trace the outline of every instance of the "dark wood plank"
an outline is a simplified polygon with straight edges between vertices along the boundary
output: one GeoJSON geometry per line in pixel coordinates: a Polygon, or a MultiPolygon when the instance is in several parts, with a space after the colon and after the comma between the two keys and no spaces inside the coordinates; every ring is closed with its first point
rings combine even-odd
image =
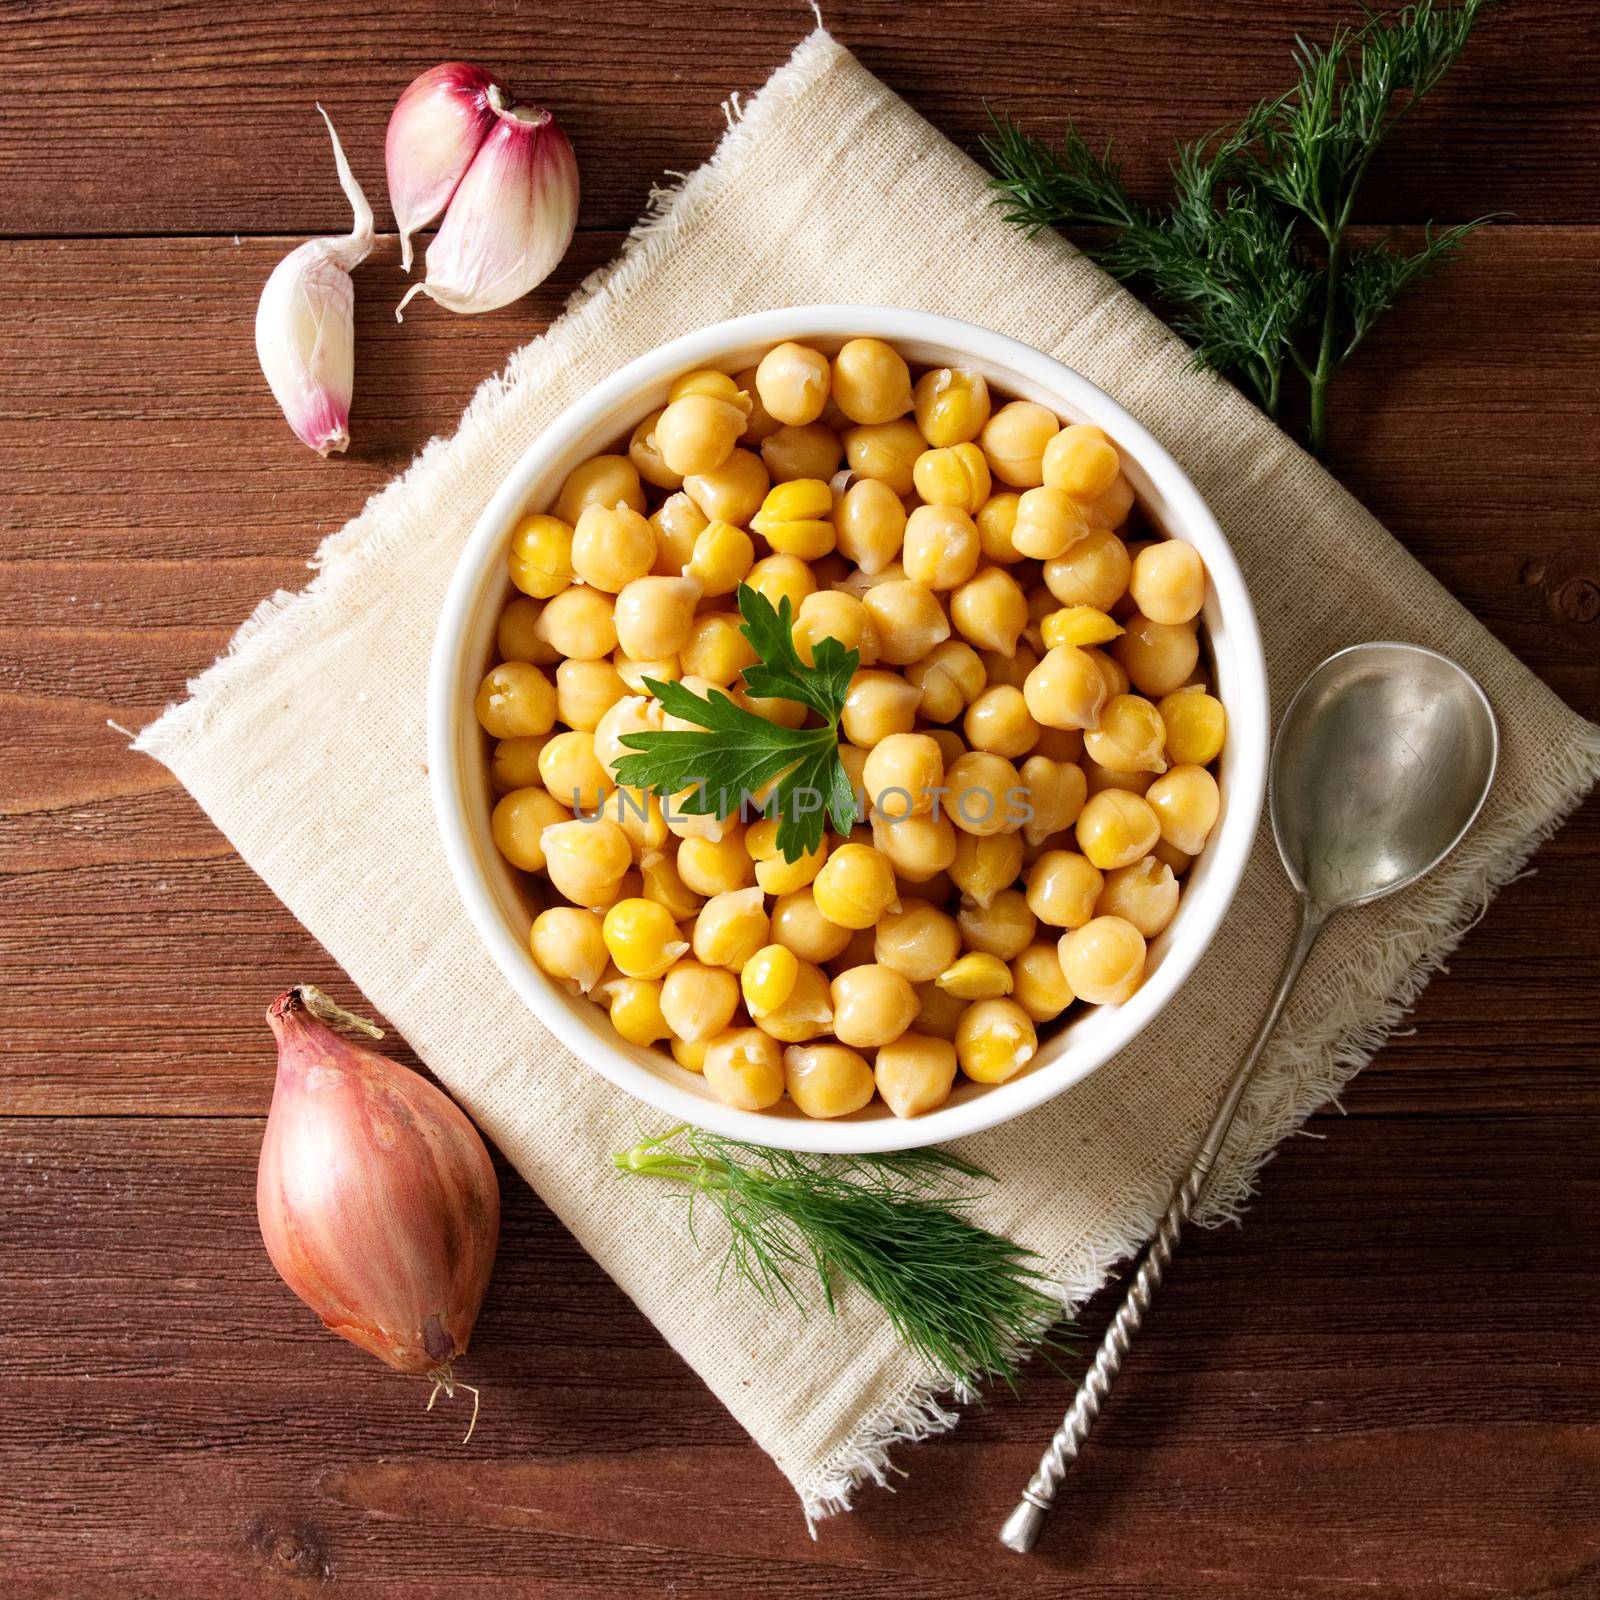
{"type": "Polygon", "coordinates": [[[939,1596],[1283,1597],[1585,1594],[1600,1556],[1600,1429],[1594,1424],[1592,1314],[1600,1298],[1600,1250],[1585,1220],[1600,1199],[1589,1154],[1600,1125],[1592,1114],[1524,1118],[1373,1118],[1284,1148],[1248,1227],[1193,1239],[1039,1555],[1028,1565],[1003,1562],[991,1538],[1066,1394],[1066,1378],[1038,1371],[1021,1397],[996,1396],[948,1439],[901,1454],[910,1477],[808,1540],[790,1489],[677,1358],[522,1185],[508,1178],[500,1264],[468,1363],[485,1390],[478,1434],[463,1447],[461,1407],[423,1415],[424,1391],[324,1333],[274,1277],[256,1238],[250,1198],[260,1126],[255,1120],[0,1120],[0,1210],[8,1220],[0,1378],[13,1470],[0,1475],[0,1533],[17,1594],[243,1596],[304,1592],[457,1596],[724,1593],[939,1596]]]}
{"type": "MultiPolygon", "coordinates": [[[[629,225],[662,172],[697,165],[723,129],[722,98],[758,87],[812,24],[800,0],[751,0],[675,10],[641,0],[613,0],[603,8],[520,8],[473,0],[443,10],[425,0],[404,0],[352,14],[297,0],[124,8],[109,27],[105,7],[83,0],[7,0],[0,37],[0,70],[9,92],[0,132],[0,230],[13,235],[330,231],[349,225],[313,101],[327,105],[375,205],[383,205],[382,138],[390,107],[413,74],[441,60],[469,56],[555,108],[580,152],[585,227],[629,225]]],[[[832,0],[822,9],[838,37],[945,132],[970,148],[988,125],[985,100],[1052,134],[1070,114],[1098,141],[1117,135],[1137,185],[1157,189],[1173,144],[1236,119],[1257,99],[1288,86],[1294,33],[1323,38],[1358,12],[1347,0],[1264,0],[1221,29],[1215,8],[1193,0],[1165,0],[1133,10],[1115,0],[1022,0],[1008,7],[949,0],[934,13],[893,0],[832,0]]],[[[1576,128],[1588,126],[1598,51],[1590,10],[1579,0],[1524,0],[1485,16],[1465,62],[1372,175],[1362,215],[1381,221],[1454,220],[1508,210],[1525,221],[1600,222],[1600,168],[1572,148],[1576,128]]]]}

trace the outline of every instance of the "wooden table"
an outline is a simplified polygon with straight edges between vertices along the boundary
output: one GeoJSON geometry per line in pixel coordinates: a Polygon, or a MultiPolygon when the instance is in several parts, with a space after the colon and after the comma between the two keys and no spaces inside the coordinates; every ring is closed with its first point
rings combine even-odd
{"type": "MultiPolygon", "coordinates": [[[[469,1448],[457,1413],[423,1415],[420,1392],[319,1330],[273,1276],[255,1234],[252,1172],[273,1072],[263,1004],[296,978],[359,998],[157,765],[130,753],[106,721],[140,727],[217,653],[263,593],[305,582],[304,562],[616,248],[660,170],[695,166],[722,132],[721,98],[759,84],[810,23],[798,3],[468,3],[111,5],[105,0],[5,0],[0,6],[0,451],[4,520],[0,1157],[0,1573],[14,1596],[553,1596],[698,1594],[1219,1597],[1600,1594],[1600,1247],[1596,1247],[1600,808],[1591,804],[1499,901],[1346,1101],[1282,1150],[1248,1225],[1189,1242],[1127,1376],[1034,1561],[1006,1557],[992,1538],[1070,1391],[1045,1372],[904,1458],[910,1477],[808,1539],[788,1486],[616,1289],[510,1173],[500,1267],[472,1349],[486,1414],[469,1448]],[[564,267],[528,301],[481,319],[389,315],[402,287],[392,235],[360,274],[358,385],[350,455],[322,464],[290,439],[255,368],[250,321],[264,275],[298,237],[348,227],[313,98],[325,101],[376,201],[387,110],[414,71],[454,55],[479,61],[558,108],[583,165],[582,230],[564,267]]],[[[1596,32],[1585,0],[1529,0],[1486,17],[1465,63],[1373,173],[1362,217],[1404,227],[1506,211],[1461,264],[1395,314],[1337,392],[1330,466],[1476,614],[1579,709],[1600,714],[1600,455],[1594,384],[1600,346],[1596,32]]],[[[1154,193],[1171,139],[1219,124],[1283,82],[1291,33],[1327,35],[1337,4],[834,0],[835,32],[948,134],[971,147],[990,101],[1049,131],[1070,111],[1095,139],[1116,131],[1137,185],[1154,193]]]]}

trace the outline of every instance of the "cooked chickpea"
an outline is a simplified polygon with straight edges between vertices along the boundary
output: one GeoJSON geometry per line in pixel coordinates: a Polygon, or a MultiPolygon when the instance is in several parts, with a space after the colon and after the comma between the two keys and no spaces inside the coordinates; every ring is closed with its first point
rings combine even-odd
{"type": "Polygon", "coordinates": [[[756,391],[766,412],[781,424],[800,425],[815,422],[820,417],[829,397],[831,376],[828,360],[816,349],[787,341],[767,352],[755,370],[756,391]]]}
{"type": "MultiPolygon", "coordinates": [[[[696,618],[695,609],[703,588],[698,577],[667,577],[651,575],[633,580],[617,595],[612,621],[621,653],[632,662],[667,663],[669,682],[684,675],[679,654],[692,640],[696,618]]],[[[660,682],[660,673],[651,673],[660,682]]]]}
{"type": "Polygon", "coordinates": [[[975,1001],[963,1012],[957,1025],[954,1043],[960,1067],[968,1078],[981,1083],[1002,1083],[1015,1076],[1037,1052],[1037,1034],[1033,1021],[1013,999],[996,998],[975,1001]]]}
{"type": "Polygon", "coordinates": [[[1025,489],[1040,486],[1044,483],[1042,461],[1048,443],[1060,429],[1058,419],[1046,408],[1033,402],[1019,400],[1010,402],[994,412],[982,430],[979,440],[995,477],[1014,488],[1025,489]]]}
{"type": "Polygon", "coordinates": [[[659,702],[644,695],[630,695],[614,704],[601,718],[594,731],[594,747],[596,756],[608,777],[614,781],[616,764],[632,752],[620,742],[625,735],[662,730],[664,720],[663,710],[659,702]]]}
{"type": "Polygon", "coordinates": [[[952,764],[945,774],[949,813],[954,824],[965,833],[983,836],[1015,831],[1021,827],[1025,793],[1016,767],[1005,757],[982,751],[970,751],[952,764]]]}
{"type": "Polygon", "coordinates": [[[546,603],[538,622],[538,633],[560,656],[572,659],[597,660],[611,654],[618,642],[615,620],[615,596],[589,586],[575,586],[564,590],[546,603]]]}
{"type": "Polygon", "coordinates": [[[686,1041],[673,1036],[667,1042],[674,1059],[685,1070],[698,1074],[703,1074],[705,1057],[713,1041],[708,1040],[694,1041],[686,1041]]]}
{"type": "Polygon", "coordinates": [[[1112,489],[1121,469],[1120,455],[1100,428],[1086,424],[1070,424],[1050,439],[1045,448],[1042,463],[1044,483],[1065,492],[1080,504],[1095,501],[1112,489]]]}
{"type": "Polygon", "coordinates": [[[848,1115],[860,1109],[872,1098],[875,1086],[872,1069],[859,1053],[840,1044],[795,1044],[783,1051],[786,1089],[795,1104],[805,1115],[815,1118],[829,1118],[848,1115]]]}
{"type": "Polygon", "coordinates": [[[990,566],[980,570],[968,581],[957,587],[950,600],[950,617],[957,631],[978,648],[1004,654],[1013,651],[1028,621],[1029,601],[1014,578],[1000,567],[990,566]]]}
{"type": "Polygon", "coordinates": [[[657,420],[654,431],[657,449],[667,470],[686,476],[712,472],[726,461],[747,425],[749,405],[719,394],[688,393],[670,402],[657,420]]]}
{"type": "Polygon", "coordinates": [[[843,441],[835,430],[820,421],[805,425],[781,427],[761,442],[760,453],[773,483],[806,479],[828,481],[838,469],[844,457],[843,441]]]}
{"type": "Polygon", "coordinates": [[[708,896],[717,896],[752,886],[754,879],[754,866],[745,847],[743,834],[735,819],[729,819],[729,830],[719,838],[690,837],[682,840],[677,851],[677,868],[682,881],[694,892],[708,896]]]}
{"type": "Polygon", "coordinates": [[[675,1035],[685,1040],[700,1041],[713,1039],[729,1028],[740,1001],[740,987],[732,972],[684,958],[672,966],[662,979],[661,1012],[675,1035]]]}
{"type": "Polygon", "coordinates": [[[1194,547],[1179,540],[1159,540],[1141,549],[1133,563],[1129,589],[1140,613],[1159,624],[1178,625],[1189,623],[1198,616],[1204,602],[1206,578],[1203,562],[1194,547]]]}
{"type": "Polygon", "coordinates": [[[894,735],[908,735],[913,727],[920,698],[917,688],[893,672],[863,669],[852,676],[840,721],[846,738],[866,752],[894,735]]]}
{"type": "Polygon", "coordinates": [[[887,965],[873,964],[854,966],[833,979],[831,989],[835,1036],[846,1045],[868,1048],[882,1046],[901,1036],[915,1019],[920,1007],[912,986],[905,976],[887,965]]]}
{"type": "Polygon", "coordinates": [[[756,882],[764,892],[777,896],[787,895],[812,883],[826,858],[827,848],[826,837],[813,849],[791,861],[780,852],[777,845],[778,819],[763,819],[753,823],[746,829],[744,839],[745,848],[753,862],[756,882]]]}
{"type": "Polygon", "coordinates": [[[678,652],[685,677],[696,676],[708,679],[719,688],[727,688],[747,667],[757,664],[756,652],[743,633],[741,618],[735,613],[704,613],[693,620],[688,641],[678,652]]]}
{"type": "Polygon", "coordinates": [[[733,593],[749,571],[755,559],[753,541],[743,529],[723,520],[709,522],[697,537],[690,559],[684,569],[685,577],[697,580],[706,596],[718,596],[733,593]]]}
{"type": "Polygon", "coordinates": [[[852,422],[863,424],[883,424],[901,416],[913,408],[909,369],[900,354],[882,340],[858,337],[844,344],[833,361],[831,394],[840,411],[852,422]]]}
{"type": "Polygon", "coordinates": [[[1159,820],[1161,838],[1174,848],[1192,857],[1202,850],[1219,815],[1220,797],[1217,781],[1206,769],[1197,765],[1186,764],[1174,767],[1152,784],[1144,798],[1159,820]]]}
{"type": "Polygon", "coordinates": [[[616,899],[623,879],[632,864],[632,852],[627,838],[620,827],[607,819],[558,821],[544,828],[540,842],[545,859],[544,870],[559,893],[577,905],[594,909],[608,906],[616,899]]]}
{"type": "Polygon", "coordinates": [[[808,565],[794,555],[774,554],[757,561],[745,576],[744,583],[758,592],[778,611],[784,598],[789,599],[792,611],[797,612],[804,599],[816,590],[815,580],[808,565]]]}
{"type": "Polygon", "coordinates": [[[1094,795],[1108,789],[1119,789],[1142,796],[1154,780],[1155,774],[1149,771],[1119,772],[1103,766],[1086,756],[1079,763],[1085,777],[1087,795],[1094,795]]]}
{"type": "Polygon", "coordinates": [[[966,1001],[1002,997],[1011,993],[1014,985],[1010,969],[998,956],[985,952],[973,952],[961,957],[942,973],[937,980],[938,987],[966,1001]]]}
{"type": "Polygon", "coordinates": [[[1111,646],[1116,659],[1127,672],[1134,686],[1146,695],[1163,696],[1185,684],[1194,672],[1198,659],[1198,640],[1193,625],[1170,625],[1158,623],[1139,613],[1128,618],[1125,633],[1111,646]]]}
{"type": "Polygon", "coordinates": [[[1062,970],[1056,944],[1035,943],[1030,945],[1012,961],[1011,970],[1013,982],[1012,997],[1036,1024],[1052,1020],[1066,1010],[1075,997],[1062,970]]]}
{"type": "Polygon", "coordinates": [[[971,1004],[938,988],[935,982],[928,982],[916,986],[920,1009],[914,1030],[924,1035],[954,1041],[961,1017],[971,1004]]]}
{"type": "Polygon", "coordinates": [[[1161,832],[1158,815],[1143,796],[1119,789],[1107,789],[1089,796],[1074,827],[1080,851],[1097,868],[1106,871],[1129,865],[1149,853],[1161,832]]]}
{"type": "Polygon", "coordinates": [[[541,669],[527,662],[505,662],[486,673],[475,698],[475,714],[484,731],[496,739],[546,734],[555,722],[557,697],[555,687],[541,669]]]}
{"type": "Polygon", "coordinates": [[[877,584],[863,596],[863,602],[875,626],[879,644],[879,661],[887,665],[905,666],[920,659],[950,636],[950,624],[935,593],[924,584],[909,578],[877,584]]]}
{"type": "Polygon", "coordinates": [[[953,862],[957,847],[957,833],[948,815],[924,813],[873,823],[873,844],[888,858],[898,879],[920,886],[946,870],[953,862]]]}
{"type": "Polygon", "coordinates": [[[813,664],[815,647],[824,639],[832,638],[848,649],[856,650],[863,666],[869,666],[879,658],[876,631],[871,616],[862,602],[853,595],[833,590],[821,590],[805,597],[801,602],[793,624],[792,635],[796,651],[807,665],[813,664]]]}
{"type": "Polygon", "coordinates": [[[534,919],[530,933],[531,953],[537,965],[570,992],[589,993],[599,981],[608,962],[601,918],[593,911],[571,907],[553,907],[542,912],[534,919]]]}
{"type": "Polygon", "coordinates": [[[1120,694],[1109,699],[1101,711],[1098,725],[1084,733],[1084,751],[1093,760],[1112,771],[1162,773],[1168,766],[1164,757],[1165,727],[1155,704],[1139,695],[1120,694]]]}
{"type": "Polygon", "coordinates": [[[555,824],[571,821],[571,813],[542,786],[517,789],[504,795],[497,803],[491,817],[491,833],[497,848],[512,865],[524,871],[543,872],[547,863],[542,840],[545,829],[555,824]]]}
{"type": "Polygon", "coordinates": [[[612,662],[565,660],[556,669],[556,717],[571,729],[593,732],[606,711],[630,691],[612,662]]]}
{"type": "Polygon", "coordinates": [[[755,1018],[759,1028],[772,1037],[787,1043],[799,1043],[813,1039],[832,1029],[833,1019],[828,978],[821,968],[803,958],[799,964],[794,986],[786,1000],[755,1018]]]}
{"type": "Polygon", "coordinates": [[[575,525],[584,509],[591,505],[614,507],[620,504],[639,512],[644,512],[646,500],[638,472],[626,456],[603,453],[590,459],[573,468],[564,481],[552,509],[555,517],[570,526],[575,525]]]}
{"type": "Polygon", "coordinates": [[[1087,729],[1095,727],[1108,694],[1106,682],[1094,657],[1079,646],[1061,645],[1051,649],[1026,677],[1023,688],[1027,708],[1037,722],[1049,726],[1087,729]]]}
{"type": "Polygon", "coordinates": [[[1057,849],[1048,851],[1035,861],[1028,875],[1026,898],[1028,907],[1041,922],[1057,928],[1076,928],[1092,918],[1105,881],[1102,873],[1083,856],[1071,851],[1057,849]]]}
{"type": "Polygon", "coordinates": [[[628,458],[644,483],[674,492],[682,487],[684,476],[669,469],[661,455],[654,430],[663,413],[658,409],[640,421],[632,433],[628,448],[628,458]]]}
{"type": "Polygon", "coordinates": [[[970,950],[996,955],[1007,962],[1033,941],[1037,926],[1037,919],[1023,893],[1014,889],[1003,889],[996,893],[987,907],[964,902],[957,915],[957,921],[966,947],[970,950]]]}
{"type": "Polygon", "coordinates": [[[1222,703],[1198,684],[1173,691],[1160,700],[1157,707],[1165,729],[1165,751],[1174,764],[1209,765],[1222,751],[1226,733],[1226,714],[1222,703]]]}
{"type": "Polygon", "coordinates": [[[593,812],[613,785],[596,756],[593,732],[574,730],[557,734],[546,743],[539,756],[540,777],[548,791],[565,806],[575,811],[593,812]]]}
{"type": "Polygon", "coordinates": [[[508,738],[497,741],[490,762],[490,777],[495,791],[503,793],[541,783],[538,772],[538,756],[550,734],[508,738]]]}
{"type": "Polygon", "coordinates": [[[851,470],[858,478],[881,481],[898,496],[910,496],[914,491],[914,466],[927,447],[914,422],[907,417],[881,424],[848,428],[843,435],[845,454],[851,470]]]}
{"type": "Polygon", "coordinates": [[[695,541],[710,521],[686,493],[671,494],[648,519],[656,535],[657,555],[653,570],[656,575],[677,577],[692,558],[695,541]]]}
{"type": "Polygon", "coordinates": [[[1145,939],[1152,939],[1165,929],[1175,915],[1180,899],[1180,887],[1171,867],[1152,855],[1106,875],[1105,885],[1095,907],[1096,916],[1115,915],[1131,923],[1145,939]]]}
{"type": "Polygon", "coordinates": [[[916,712],[929,721],[943,723],[952,721],[983,691],[986,681],[983,663],[971,645],[959,640],[945,640],[921,659],[905,668],[904,679],[921,693],[916,712]]]}
{"type": "Polygon", "coordinates": [[[1127,519],[1134,503],[1135,497],[1132,485],[1124,474],[1119,473],[1111,489],[1098,499],[1083,505],[1085,520],[1091,528],[1113,530],[1122,526],[1127,519]]]}
{"type": "Polygon", "coordinates": [[[1120,661],[1098,648],[1087,648],[1085,652],[1096,665],[1105,683],[1107,700],[1129,692],[1133,686],[1126,670],[1120,661]]]}
{"type": "Polygon", "coordinates": [[[538,621],[543,609],[541,602],[527,596],[519,596],[508,603],[503,609],[497,624],[496,643],[503,662],[521,661],[543,666],[557,664],[560,658],[539,635],[538,621]]]}
{"type": "Polygon", "coordinates": [[[1028,489],[1020,497],[1011,536],[1014,547],[1024,557],[1048,561],[1062,556],[1079,540],[1087,535],[1088,530],[1075,503],[1062,491],[1046,487],[1028,489]]]}
{"type": "Polygon", "coordinates": [[[886,912],[898,904],[893,868],[887,857],[869,844],[847,843],[832,851],[812,885],[815,906],[823,918],[844,930],[871,927],[886,912]]]}
{"type": "Polygon", "coordinates": [[[1147,944],[1135,925],[1119,916],[1097,916],[1087,923],[1062,935],[1058,949],[1061,968],[1074,995],[1093,1005],[1116,1004],[1129,999],[1143,981],[1147,944]]]}
{"type": "Polygon", "coordinates": [[[966,899],[983,908],[990,906],[996,895],[1016,882],[1022,870],[1024,846],[1021,834],[1012,832],[980,836],[965,831],[959,836],[956,856],[949,870],[952,879],[966,899]]]}
{"type": "Polygon", "coordinates": [[[633,979],[617,974],[598,985],[596,991],[607,1005],[612,1025],[625,1041],[642,1047],[670,1038],[671,1030],[661,1008],[662,984],[657,980],[633,979]]]}
{"type": "Polygon", "coordinates": [[[1045,583],[1055,597],[1065,606],[1085,605],[1108,614],[1126,590],[1131,572],[1131,559],[1123,542],[1110,531],[1092,529],[1055,559],[1047,561],[1044,570],[1045,583]]]}
{"type": "Polygon", "coordinates": [[[604,946],[611,960],[626,977],[659,979],[689,949],[669,911],[659,903],[645,898],[619,899],[606,911],[602,927],[604,946]]]}
{"type": "Polygon", "coordinates": [[[960,930],[955,920],[944,911],[924,900],[908,898],[903,900],[899,911],[887,914],[877,923],[875,935],[875,955],[877,963],[896,971],[914,984],[934,981],[956,958],[960,949],[960,930]]]}
{"type": "MultiPolygon", "coordinates": [[[[1075,605],[1059,609],[1049,609],[1040,621],[1040,638],[1047,649],[1059,645],[1097,646],[1110,642],[1121,635],[1123,627],[1105,613],[1087,605],[1075,605]]],[[[1047,589],[1035,592],[1053,605],[1054,597],[1047,589]]]]}
{"type": "Polygon", "coordinates": [[[927,505],[954,507],[972,517],[990,497],[992,481],[988,463],[979,447],[971,442],[952,446],[927,449],[913,465],[913,489],[927,505]]]}
{"type": "Polygon", "coordinates": [[[742,525],[748,523],[760,508],[769,489],[769,474],[760,456],[747,449],[735,448],[721,465],[705,473],[688,475],[684,480],[684,491],[707,519],[742,525]]]}
{"type": "Polygon", "coordinates": [[[919,505],[909,513],[905,529],[902,564],[906,577],[933,590],[953,590],[966,583],[976,570],[979,552],[976,529],[966,512],[956,507],[940,505],[919,505]]]}
{"type": "Polygon", "coordinates": [[[862,478],[849,483],[834,510],[837,547],[864,575],[875,575],[894,562],[902,547],[907,519],[903,503],[888,484],[874,478],[862,478]]]}
{"type": "Polygon", "coordinates": [[[738,1109],[756,1111],[768,1109],[782,1099],[785,1087],[781,1050],[775,1040],[755,1027],[731,1031],[711,1040],[703,1058],[702,1069],[707,1087],[717,1099],[738,1109]]]}
{"type": "Polygon", "coordinates": [[[965,740],[972,750],[987,752],[1013,759],[1024,756],[1033,746],[1041,729],[1029,712],[1022,691],[1010,686],[996,686],[983,691],[966,711],[963,723],[965,740]]]}
{"type": "Polygon", "coordinates": [[[772,941],[790,949],[803,961],[819,963],[831,960],[844,951],[852,929],[830,919],[817,905],[814,879],[812,884],[778,897],[771,910],[772,941]]]}
{"type": "Polygon", "coordinates": [[[1012,490],[991,494],[973,517],[978,531],[982,556],[986,560],[1008,565],[1024,559],[1014,543],[1014,533],[1021,496],[1012,490]]]}
{"type": "Polygon", "coordinates": [[[944,778],[943,758],[937,743],[929,735],[909,732],[893,732],[871,744],[863,772],[867,793],[875,812],[892,819],[931,811],[944,778]]]}
{"type": "Polygon", "coordinates": [[[592,813],[603,816],[617,824],[628,838],[635,862],[640,864],[647,855],[660,852],[665,846],[669,837],[660,803],[655,795],[636,788],[609,788],[610,778],[606,780],[609,789],[597,808],[591,808],[592,813]]]}
{"type": "Polygon", "coordinates": [[[961,369],[939,368],[924,373],[913,389],[913,404],[918,428],[933,447],[945,448],[976,440],[990,416],[990,401],[987,383],[981,374],[961,369]]]}
{"type": "Polygon", "coordinates": [[[987,685],[994,686],[1024,687],[1029,674],[1039,663],[1040,658],[1024,639],[1009,653],[985,650],[978,652],[985,668],[987,685]]]}
{"type": "Polygon", "coordinates": [[[548,599],[570,585],[574,577],[571,554],[573,529],[555,515],[535,514],[522,519],[514,530],[508,552],[508,569],[511,580],[522,593],[540,599],[548,599]]]}
{"type": "Polygon", "coordinates": [[[907,1118],[934,1110],[948,1099],[957,1069],[956,1049],[949,1040],[915,1032],[905,1032],[897,1039],[878,1048],[873,1068],[876,1087],[895,1117],[907,1118]]]}
{"type": "Polygon", "coordinates": [[[1038,845],[1046,839],[1073,826],[1081,812],[1087,796],[1087,783],[1082,769],[1075,764],[1036,754],[1023,763],[1019,773],[1034,815],[1023,824],[1023,834],[1029,846],[1038,845]]]}
{"type": "Polygon", "coordinates": [[[751,520],[751,527],[763,536],[774,551],[795,556],[805,561],[814,561],[834,548],[836,532],[832,519],[832,494],[827,482],[813,477],[777,482],[768,492],[760,508],[751,520]]]}
{"type": "Polygon", "coordinates": [[[799,959],[786,946],[769,943],[751,954],[745,962],[740,973],[742,995],[752,1016],[758,1018],[778,1008],[790,998],[798,981],[800,969],[799,959]]]}

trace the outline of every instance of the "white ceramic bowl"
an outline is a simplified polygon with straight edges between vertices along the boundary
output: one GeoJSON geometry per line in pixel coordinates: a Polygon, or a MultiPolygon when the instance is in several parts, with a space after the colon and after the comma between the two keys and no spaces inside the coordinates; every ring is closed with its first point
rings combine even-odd
{"type": "Polygon", "coordinates": [[[435,808],[447,858],[466,909],[496,962],[535,1016],[583,1061],[664,1114],[751,1142],[805,1151],[873,1152],[939,1143],[1006,1121],[1050,1099],[1106,1062],[1144,1028],[1189,976],[1220,924],[1239,884],[1258,825],[1265,783],[1269,722],[1265,666],[1253,609],[1236,562],[1214,517],[1172,457],[1121,407],[1076,372],[1013,339],[958,320],[906,309],[827,304],[763,312],[702,328],[640,357],[603,382],[555,421],[517,463],[481,516],[460,558],[440,619],[429,680],[429,759],[435,808]],[[1230,729],[1220,768],[1222,811],[1206,849],[1193,868],[1173,923],[1151,944],[1147,980],[1126,1004],[1093,1009],[1050,1036],[1025,1071],[1003,1085],[983,1086],[961,1080],[943,1107],[915,1119],[897,1119],[880,1099],[847,1119],[810,1120],[786,1101],[769,1112],[746,1112],[721,1103],[664,1051],[620,1041],[595,1003],[562,993],[533,963],[527,940],[531,919],[516,873],[500,857],[491,838],[487,745],[472,711],[476,687],[492,661],[497,617],[513,591],[504,558],[516,519],[549,505],[571,467],[627,436],[640,418],[664,404],[670,381],[685,371],[708,366],[737,372],[783,339],[803,340],[831,352],[849,337],[885,338],[917,366],[954,365],[978,371],[996,388],[1043,404],[1066,418],[1099,424],[1117,444],[1140,502],[1166,533],[1198,548],[1210,577],[1204,619],[1230,729]]]}

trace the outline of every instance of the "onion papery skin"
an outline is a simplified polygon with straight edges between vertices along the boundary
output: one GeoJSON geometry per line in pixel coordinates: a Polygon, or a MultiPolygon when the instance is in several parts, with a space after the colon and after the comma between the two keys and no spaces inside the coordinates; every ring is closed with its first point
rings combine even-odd
{"type": "Polygon", "coordinates": [[[499,1186],[488,1151],[469,1119],[449,1098],[419,1075],[335,1033],[308,1010],[299,988],[276,998],[266,1016],[279,1045],[277,1080],[258,1167],[257,1208],[263,1240],[278,1274],[330,1329],[403,1373],[435,1374],[465,1353],[492,1271],[499,1228],[499,1186]]]}

